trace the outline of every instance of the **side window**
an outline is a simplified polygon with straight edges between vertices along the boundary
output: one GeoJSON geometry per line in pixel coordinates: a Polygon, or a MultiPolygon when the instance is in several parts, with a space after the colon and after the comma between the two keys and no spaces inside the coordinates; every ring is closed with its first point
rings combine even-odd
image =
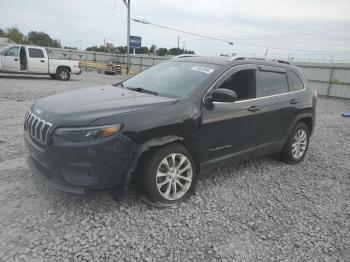
{"type": "Polygon", "coordinates": [[[29,54],[30,57],[33,58],[44,58],[44,54],[42,49],[32,48],[28,48],[29,54]]]}
{"type": "Polygon", "coordinates": [[[304,85],[302,81],[296,73],[292,71],[288,71],[287,73],[290,85],[291,91],[295,91],[302,90],[304,87],[304,85]]]}
{"type": "Polygon", "coordinates": [[[286,74],[281,72],[260,71],[259,74],[259,78],[257,88],[257,97],[261,97],[274,95],[279,94],[286,93],[289,91],[288,88],[288,84],[286,74]]]}
{"type": "Polygon", "coordinates": [[[10,48],[6,51],[6,56],[9,56],[18,57],[19,51],[19,46],[15,46],[10,48]]]}
{"type": "Polygon", "coordinates": [[[237,72],[232,75],[223,83],[221,85],[219,88],[229,89],[234,91],[237,95],[237,100],[241,100],[250,99],[255,97],[254,92],[255,94],[255,71],[257,70],[243,70],[238,72],[237,72]]]}

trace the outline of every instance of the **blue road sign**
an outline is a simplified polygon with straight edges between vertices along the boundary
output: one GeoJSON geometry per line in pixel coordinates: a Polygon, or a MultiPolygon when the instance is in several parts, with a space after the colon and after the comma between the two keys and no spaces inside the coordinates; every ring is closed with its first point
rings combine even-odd
{"type": "Polygon", "coordinates": [[[137,36],[131,36],[130,34],[130,47],[133,48],[141,48],[141,37],[137,36]]]}

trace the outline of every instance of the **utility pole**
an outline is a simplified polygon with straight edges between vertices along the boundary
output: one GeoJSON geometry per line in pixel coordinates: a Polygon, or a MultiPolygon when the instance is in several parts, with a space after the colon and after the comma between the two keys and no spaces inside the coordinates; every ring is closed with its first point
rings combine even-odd
{"type": "Polygon", "coordinates": [[[178,35],[177,40],[177,46],[179,50],[180,48],[180,47],[179,43],[180,39],[178,35]]]}
{"type": "Polygon", "coordinates": [[[132,0],[127,0],[127,74],[129,74],[130,64],[130,1],[132,0]]]}
{"type": "Polygon", "coordinates": [[[266,58],[268,53],[268,49],[267,47],[265,54],[265,60],[266,58]]]}

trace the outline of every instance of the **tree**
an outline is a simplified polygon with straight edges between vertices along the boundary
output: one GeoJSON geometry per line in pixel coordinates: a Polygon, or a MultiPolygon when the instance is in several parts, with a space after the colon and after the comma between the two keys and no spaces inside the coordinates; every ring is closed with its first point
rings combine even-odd
{"type": "Polygon", "coordinates": [[[152,55],[156,55],[156,49],[157,49],[156,45],[153,44],[149,50],[149,54],[152,55]]]}
{"type": "Polygon", "coordinates": [[[0,27],[0,37],[5,37],[5,33],[0,27]]]}
{"type": "Polygon", "coordinates": [[[77,47],[64,46],[64,49],[73,50],[78,50],[77,47]]]}
{"type": "Polygon", "coordinates": [[[183,49],[177,48],[173,48],[169,49],[169,55],[173,55],[177,56],[175,55],[188,54],[195,54],[195,52],[190,50],[183,49]]]}
{"type": "Polygon", "coordinates": [[[22,34],[17,26],[12,26],[14,27],[7,28],[4,36],[8,38],[17,43],[22,43],[24,36],[23,38],[23,34],[22,34]]]}
{"type": "Polygon", "coordinates": [[[86,51],[99,52],[108,52],[107,48],[106,47],[102,45],[98,47],[95,45],[91,47],[87,47],[86,50],[86,51]]]}
{"type": "Polygon", "coordinates": [[[120,46],[116,47],[116,48],[120,54],[126,54],[127,50],[127,47],[125,46],[120,46]]]}
{"type": "Polygon", "coordinates": [[[169,49],[169,54],[172,55],[176,55],[174,56],[178,55],[183,54],[183,50],[179,48],[173,48],[169,49]]]}
{"type": "Polygon", "coordinates": [[[149,48],[145,46],[142,47],[137,49],[136,49],[135,53],[138,54],[148,54],[149,52],[149,48]]]}
{"type": "Polygon", "coordinates": [[[61,48],[61,44],[57,40],[53,40],[49,35],[43,32],[32,31],[28,33],[28,35],[27,40],[29,44],[33,44],[41,46],[59,48],[61,48]]]}
{"type": "Polygon", "coordinates": [[[195,54],[195,52],[191,50],[186,50],[185,48],[184,53],[185,54],[195,54]]]}
{"type": "Polygon", "coordinates": [[[158,48],[156,52],[157,55],[160,56],[164,56],[168,55],[168,49],[166,48],[158,48]]]}

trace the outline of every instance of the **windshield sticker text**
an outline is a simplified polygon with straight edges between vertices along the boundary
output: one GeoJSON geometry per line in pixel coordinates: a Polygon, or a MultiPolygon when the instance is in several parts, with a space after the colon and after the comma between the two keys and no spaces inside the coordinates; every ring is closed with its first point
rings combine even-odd
{"type": "Polygon", "coordinates": [[[195,71],[196,71],[208,74],[212,73],[214,70],[214,69],[206,67],[200,66],[195,66],[189,69],[195,71]]]}

